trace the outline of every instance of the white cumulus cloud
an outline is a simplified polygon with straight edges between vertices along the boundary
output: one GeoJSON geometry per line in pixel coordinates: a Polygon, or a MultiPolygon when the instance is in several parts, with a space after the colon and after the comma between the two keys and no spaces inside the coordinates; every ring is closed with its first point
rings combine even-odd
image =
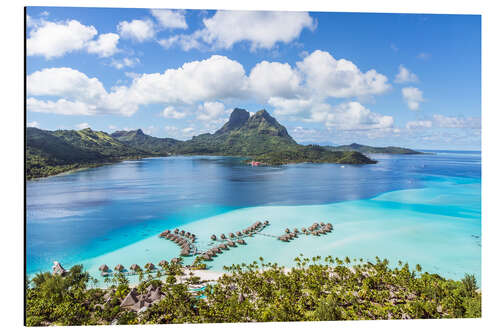
{"type": "Polygon", "coordinates": [[[99,35],[98,40],[93,40],[88,42],[87,49],[89,53],[94,53],[102,57],[108,57],[114,55],[118,50],[117,46],[119,39],[119,35],[112,33],[108,33],[99,35]]]}
{"type": "Polygon", "coordinates": [[[172,46],[178,44],[185,50],[192,48],[199,48],[205,45],[214,49],[229,49],[239,42],[249,42],[251,50],[262,49],[271,49],[278,43],[289,43],[298,38],[304,29],[315,30],[316,24],[311,16],[305,12],[242,11],[229,11],[219,10],[212,16],[203,20],[203,28],[188,35],[178,35],[161,41],[162,45],[167,48],[172,46]]]}
{"type": "Polygon", "coordinates": [[[316,50],[301,61],[297,63],[298,69],[303,73],[308,89],[315,95],[330,97],[342,98],[380,94],[386,91],[390,88],[387,77],[379,73],[372,69],[363,73],[355,64],[348,60],[344,59],[335,59],[330,53],[320,50],[316,50]]]}
{"type": "Polygon", "coordinates": [[[420,103],[424,101],[423,96],[423,92],[419,89],[415,87],[404,87],[406,88],[402,88],[402,95],[408,106],[410,110],[414,110],[415,111],[419,109],[420,103]]]}
{"type": "Polygon", "coordinates": [[[262,100],[266,100],[274,96],[278,96],[286,98],[294,98],[301,89],[300,85],[301,81],[300,75],[297,70],[292,68],[288,63],[262,61],[254,66],[250,73],[249,77],[250,87],[251,91],[262,100]]]}
{"type": "Polygon", "coordinates": [[[418,80],[418,76],[412,72],[402,65],[399,66],[399,71],[395,78],[394,82],[399,83],[417,82],[418,80]]]}
{"type": "Polygon", "coordinates": [[[183,112],[177,111],[174,107],[170,106],[167,106],[162,112],[162,116],[166,118],[179,119],[181,119],[185,117],[187,115],[183,112]]]}
{"type": "Polygon", "coordinates": [[[224,104],[219,102],[206,102],[204,103],[198,107],[198,113],[197,118],[203,121],[216,121],[222,116],[227,115],[230,111],[231,110],[226,110],[224,104]]]}
{"type": "Polygon", "coordinates": [[[38,128],[39,127],[39,123],[36,121],[31,121],[33,122],[28,122],[27,125],[27,127],[34,127],[38,128]]]}
{"type": "Polygon", "coordinates": [[[33,56],[38,55],[43,56],[47,59],[58,57],[70,52],[83,49],[87,46],[88,42],[94,38],[97,34],[97,30],[92,26],[86,26],[75,20],[70,20],[60,23],[45,21],[30,31],[27,41],[27,56],[33,56]]]}
{"type": "Polygon", "coordinates": [[[162,28],[170,28],[187,29],[188,27],[186,21],[185,16],[183,11],[177,11],[165,9],[152,9],[151,12],[162,28]]]}
{"type": "Polygon", "coordinates": [[[343,130],[362,130],[387,129],[392,128],[394,122],[393,117],[381,115],[373,112],[358,102],[352,101],[350,102],[346,102],[335,106],[327,112],[324,111],[313,114],[313,120],[325,122],[327,128],[335,128],[343,130]]]}
{"type": "Polygon", "coordinates": [[[122,21],[117,25],[117,29],[121,37],[131,39],[138,42],[143,42],[151,39],[155,36],[154,23],[150,20],[141,20],[135,19],[129,22],[127,21],[122,21]]]}

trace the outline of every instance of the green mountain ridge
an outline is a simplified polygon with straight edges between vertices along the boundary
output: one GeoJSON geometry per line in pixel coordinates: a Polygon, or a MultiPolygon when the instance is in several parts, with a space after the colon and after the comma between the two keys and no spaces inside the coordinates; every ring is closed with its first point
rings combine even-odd
{"type": "Polygon", "coordinates": [[[294,140],[288,133],[285,127],[278,123],[276,119],[271,116],[264,110],[259,111],[251,116],[248,111],[236,108],[232,113],[229,120],[217,131],[213,134],[208,133],[195,136],[191,139],[178,144],[175,148],[175,153],[180,154],[216,154],[220,155],[253,156],[274,151],[294,148],[299,145],[294,140]]]}
{"type": "Polygon", "coordinates": [[[377,162],[367,157],[363,153],[374,153],[415,154],[420,153],[410,149],[395,147],[372,147],[355,144],[335,147],[331,146],[307,145],[298,144],[289,134],[286,128],[265,110],[261,110],[252,115],[247,110],[235,108],[231,114],[229,120],[218,130],[212,134],[208,133],[195,136],[190,140],[182,141],[171,138],[158,138],[145,134],[141,129],[130,131],[117,131],[111,134],[101,131],[95,131],[89,128],[80,130],[61,130],[51,131],[28,127],[26,133],[26,178],[30,179],[48,176],[79,168],[92,167],[127,159],[137,159],[147,157],[177,155],[216,155],[244,157],[268,165],[279,165],[293,163],[330,163],[353,164],[369,164],[377,162]]]}
{"type": "Polygon", "coordinates": [[[140,129],[132,131],[117,131],[111,134],[111,137],[123,143],[131,146],[138,149],[144,150],[155,153],[162,154],[167,154],[172,152],[175,145],[181,142],[181,141],[171,138],[157,138],[146,134],[140,129]]]}
{"type": "Polygon", "coordinates": [[[104,132],[94,131],[89,128],[81,130],[64,130],[48,131],[32,127],[28,127],[26,131],[26,177],[29,179],[44,177],[79,168],[91,167],[114,162],[126,159],[135,159],[154,155],[153,153],[132,147],[112,138],[110,135],[104,132]]]}
{"type": "Polygon", "coordinates": [[[325,146],[326,149],[332,151],[356,151],[365,154],[424,154],[421,152],[406,148],[392,146],[384,147],[376,147],[354,143],[349,145],[333,146],[325,146]]]}

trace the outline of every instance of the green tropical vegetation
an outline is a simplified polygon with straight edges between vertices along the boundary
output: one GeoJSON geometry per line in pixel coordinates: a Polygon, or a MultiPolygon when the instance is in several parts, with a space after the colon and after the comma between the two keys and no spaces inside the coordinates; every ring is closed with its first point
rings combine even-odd
{"type": "Polygon", "coordinates": [[[372,164],[377,162],[372,160],[361,153],[354,151],[330,151],[318,145],[309,145],[307,146],[297,146],[287,150],[275,151],[255,156],[253,160],[269,165],[280,165],[294,163],[302,163],[306,162],[313,163],[328,163],[351,164],[372,164]]]}
{"type": "Polygon", "coordinates": [[[424,154],[421,152],[406,148],[392,146],[384,147],[375,147],[353,143],[349,145],[333,146],[325,146],[325,149],[332,151],[356,151],[365,154],[424,154]]]}
{"type": "Polygon", "coordinates": [[[180,263],[166,263],[163,267],[163,275],[141,271],[141,282],[136,287],[137,293],[145,293],[149,286],[158,287],[165,296],[144,311],[133,311],[119,306],[131,289],[129,282],[123,273],[116,273],[108,282],[108,287],[104,289],[96,288],[94,279],[79,266],[72,267],[65,276],[40,273],[27,282],[26,299],[26,326],[68,325],[149,324],[290,321],[317,321],[378,319],[481,318],[481,293],[478,289],[475,277],[467,274],[461,281],[446,279],[436,274],[422,273],[419,264],[414,270],[401,262],[391,268],[388,261],[377,258],[374,262],[360,259],[321,257],[305,258],[301,255],[295,259],[296,266],[288,270],[276,264],[266,263],[262,257],[259,262],[224,267],[227,272],[213,284],[207,284],[204,291],[191,291],[190,286],[201,282],[197,276],[188,276],[182,281],[178,278],[184,274],[180,263]]]}
{"type": "Polygon", "coordinates": [[[28,127],[26,135],[26,177],[29,179],[48,176],[63,172],[80,168],[85,168],[98,166],[107,163],[111,163],[126,159],[137,159],[150,156],[157,156],[156,154],[129,146],[120,142],[104,132],[94,131],[88,128],[81,130],[65,130],[49,131],[31,127],[28,127]]]}
{"type": "Polygon", "coordinates": [[[271,165],[306,162],[317,163],[368,164],[376,162],[362,154],[373,153],[414,154],[419,152],[404,148],[394,147],[372,147],[355,144],[336,147],[298,144],[288,133],[286,128],[282,125],[265,110],[261,110],[250,116],[248,111],[237,108],[231,114],[229,120],[213,134],[207,133],[196,136],[189,140],[181,141],[170,138],[157,138],[146,134],[140,129],[133,131],[117,131],[111,134],[100,131],[95,131],[89,128],[81,130],[61,130],[51,131],[28,127],[26,139],[26,178],[30,179],[48,176],[75,169],[93,167],[128,159],[138,159],[146,157],[178,155],[213,155],[245,157],[271,165]]]}
{"type": "Polygon", "coordinates": [[[123,143],[138,149],[143,150],[150,152],[159,154],[166,155],[174,151],[174,146],[180,143],[181,141],[171,138],[157,138],[146,134],[140,129],[132,131],[117,131],[111,134],[111,137],[123,143]]]}

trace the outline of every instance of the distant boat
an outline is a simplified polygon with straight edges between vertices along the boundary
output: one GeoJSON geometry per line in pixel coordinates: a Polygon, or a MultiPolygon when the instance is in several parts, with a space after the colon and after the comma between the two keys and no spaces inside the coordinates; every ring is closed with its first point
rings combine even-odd
{"type": "Polygon", "coordinates": [[[345,166],[343,165],[341,165],[341,168],[345,168],[345,166]]]}
{"type": "Polygon", "coordinates": [[[252,165],[250,166],[259,166],[263,163],[257,161],[253,161],[253,159],[250,164],[252,165]]]}

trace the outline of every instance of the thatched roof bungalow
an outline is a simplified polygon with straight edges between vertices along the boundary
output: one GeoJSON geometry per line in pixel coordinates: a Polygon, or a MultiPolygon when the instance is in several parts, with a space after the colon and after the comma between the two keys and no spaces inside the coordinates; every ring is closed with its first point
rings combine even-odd
{"type": "Polygon", "coordinates": [[[66,271],[58,261],[54,261],[53,263],[52,272],[53,275],[63,275],[67,272],[66,271]]]}
{"type": "Polygon", "coordinates": [[[104,264],[99,267],[99,271],[105,272],[109,271],[109,267],[105,264],[104,264]]]}
{"type": "Polygon", "coordinates": [[[162,267],[168,264],[168,261],[164,259],[163,259],[157,264],[161,267],[162,267]]]}
{"type": "Polygon", "coordinates": [[[155,269],[155,265],[153,263],[149,262],[150,263],[146,263],[144,267],[146,268],[144,269],[151,270],[155,269]]]}
{"type": "Polygon", "coordinates": [[[123,271],[125,269],[123,265],[121,264],[119,264],[115,266],[115,270],[119,272],[123,271]]]}
{"type": "Polygon", "coordinates": [[[238,243],[242,245],[245,245],[246,244],[245,240],[241,239],[238,239],[237,242],[238,243]]]}
{"type": "Polygon", "coordinates": [[[216,240],[217,238],[215,234],[214,234],[209,237],[213,240],[216,240]]]}
{"type": "Polygon", "coordinates": [[[235,238],[235,234],[231,232],[230,234],[229,232],[229,237],[231,238],[235,238]]]}
{"type": "Polygon", "coordinates": [[[140,266],[136,264],[132,264],[130,267],[130,270],[133,271],[138,271],[140,270],[140,266]]]}

